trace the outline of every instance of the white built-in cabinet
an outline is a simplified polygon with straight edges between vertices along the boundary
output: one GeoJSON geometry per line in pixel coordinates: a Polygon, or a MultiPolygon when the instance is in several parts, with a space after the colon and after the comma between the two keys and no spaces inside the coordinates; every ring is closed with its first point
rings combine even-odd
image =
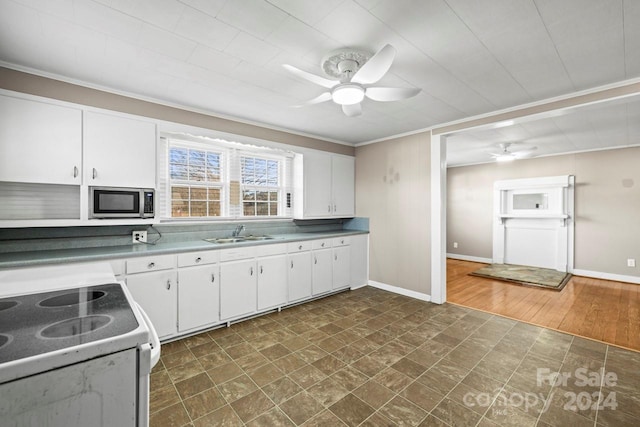
{"type": "Polygon", "coordinates": [[[333,267],[332,265],[333,277],[332,284],[334,289],[339,289],[347,287],[350,285],[350,253],[351,249],[349,245],[349,238],[345,237],[333,239],[333,267]]]}
{"type": "Polygon", "coordinates": [[[312,294],[312,270],[311,241],[302,241],[298,242],[290,243],[288,249],[288,260],[287,258],[288,268],[287,278],[288,284],[288,302],[295,302],[309,298],[312,294]]]}
{"type": "Polygon", "coordinates": [[[0,181],[34,183],[81,185],[82,152],[82,113],[80,109],[6,96],[0,96],[0,181]]]}
{"type": "Polygon", "coordinates": [[[183,332],[204,327],[218,323],[220,306],[219,301],[219,285],[220,281],[218,261],[219,255],[218,251],[205,251],[201,252],[179,254],[177,258],[178,264],[178,332],[183,332]]]}
{"type": "Polygon", "coordinates": [[[83,125],[84,139],[84,183],[93,186],[136,187],[145,188],[154,188],[156,175],[155,167],[156,139],[156,125],[152,122],[134,119],[126,117],[88,111],[84,115],[83,125]]]}
{"type": "Polygon", "coordinates": [[[367,283],[368,252],[368,236],[364,235],[349,236],[283,243],[140,257],[110,261],[117,280],[124,280],[134,298],[148,314],[162,340],[170,339],[222,324],[242,319],[272,309],[276,309],[349,287],[359,287],[367,283]]]}
{"type": "Polygon", "coordinates": [[[141,305],[149,317],[161,339],[175,335],[177,331],[177,298],[178,294],[177,273],[175,269],[176,261],[175,255],[161,255],[153,257],[134,258],[126,261],[126,284],[136,302],[141,305]]]}
{"type": "Polygon", "coordinates": [[[296,168],[294,188],[294,216],[301,219],[312,218],[353,217],[355,213],[355,161],[354,157],[320,152],[310,151],[295,157],[294,166],[296,168]]]}
{"type": "Polygon", "coordinates": [[[331,242],[330,238],[321,240],[312,241],[312,295],[318,295],[333,290],[333,274],[332,269],[333,267],[331,242]]]}

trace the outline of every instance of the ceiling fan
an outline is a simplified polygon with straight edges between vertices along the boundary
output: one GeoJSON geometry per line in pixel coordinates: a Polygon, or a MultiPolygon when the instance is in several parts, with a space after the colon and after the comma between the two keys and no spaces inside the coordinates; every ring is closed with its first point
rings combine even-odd
{"type": "Polygon", "coordinates": [[[496,161],[501,162],[505,162],[512,161],[518,159],[533,157],[534,152],[538,148],[535,146],[522,146],[520,143],[508,142],[497,144],[501,151],[495,152],[488,152],[496,161]],[[522,149],[516,151],[508,149],[513,146],[518,146],[522,149]]]}
{"type": "Polygon", "coordinates": [[[371,57],[368,53],[351,49],[340,49],[329,54],[322,60],[322,69],[326,74],[335,79],[329,79],[302,70],[288,64],[283,64],[284,68],[299,77],[326,88],[330,90],[296,107],[301,107],[321,103],[331,100],[342,107],[343,113],[350,117],[362,115],[361,101],[366,97],[372,100],[386,102],[406,99],[416,95],[422,90],[417,88],[399,88],[370,86],[382,78],[390,68],[397,50],[392,46],[387,44],[371,57]]]}

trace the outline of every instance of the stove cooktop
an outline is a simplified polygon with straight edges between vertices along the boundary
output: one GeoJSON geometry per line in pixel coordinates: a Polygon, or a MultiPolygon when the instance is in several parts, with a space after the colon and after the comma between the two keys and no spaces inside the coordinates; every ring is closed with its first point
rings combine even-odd
{"type": "Polygon", "coordinates": [[[113,283],[101,285],[24,295],[0,299],[0,363],[12,361],[105,339],[113,338],[136,329],[139,325],[120,284],[113,283]]]}

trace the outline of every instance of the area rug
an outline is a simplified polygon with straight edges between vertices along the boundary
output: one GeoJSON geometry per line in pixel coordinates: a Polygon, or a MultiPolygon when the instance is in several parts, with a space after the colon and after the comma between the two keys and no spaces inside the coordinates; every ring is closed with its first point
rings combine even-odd
{"type": "Polygon", "coordinates": [[[535,286],[558,291],[562,290],[572,275],[569,273],[560,272],[556,270],[527,266],[504,264],[492,264],[481,268],[469,274],[475,276],[496,279],[528,286],[535,286]]]}

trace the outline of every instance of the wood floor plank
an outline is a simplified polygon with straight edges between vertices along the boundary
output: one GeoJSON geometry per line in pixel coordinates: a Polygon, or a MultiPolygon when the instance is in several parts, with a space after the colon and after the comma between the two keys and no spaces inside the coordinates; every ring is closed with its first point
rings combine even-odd
{"type": "Polygon", "coordinates": [[[457,260],[447,259],[447,298],[449,302],[513,318],[519,320],[635,350],[640,352],[640,285],[574,276],[560,292],[520,285],[468,275],[486,264],[457,260]]]}

